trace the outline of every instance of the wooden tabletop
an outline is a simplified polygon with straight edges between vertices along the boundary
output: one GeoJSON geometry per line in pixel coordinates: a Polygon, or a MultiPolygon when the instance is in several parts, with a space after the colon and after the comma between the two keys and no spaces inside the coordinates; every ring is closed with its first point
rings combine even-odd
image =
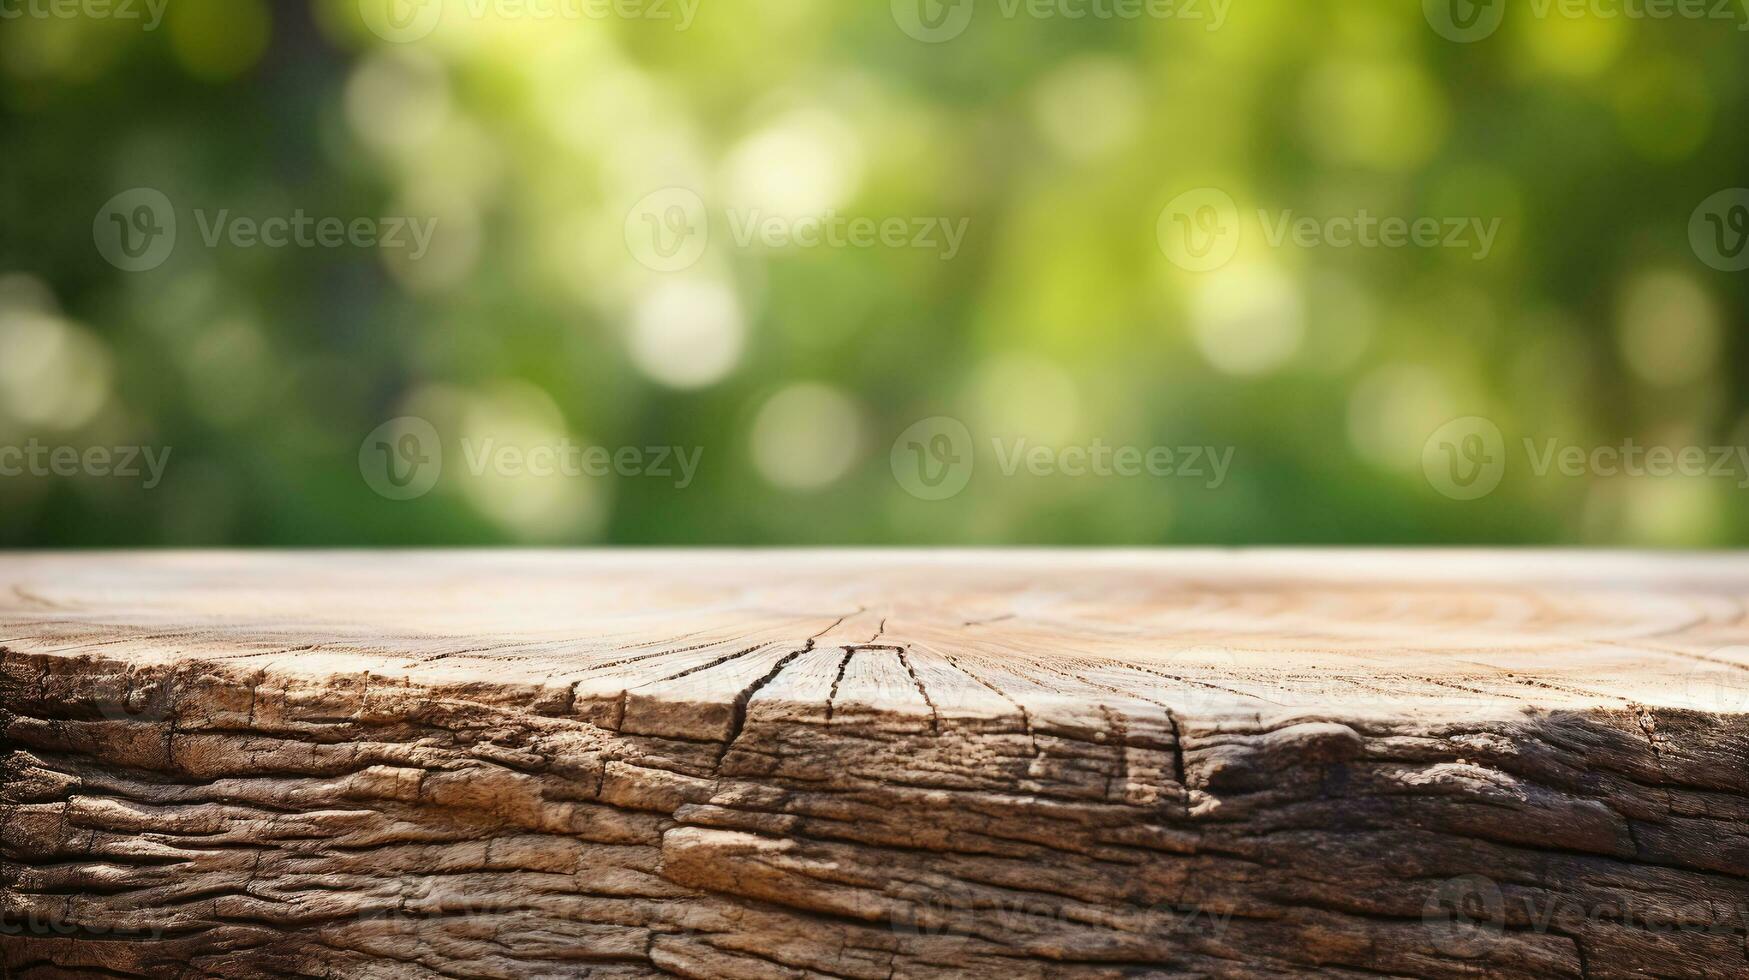
{"type": "Polygon", "coordinates": [[[1749,959],[1749,559],[1735,555],[1367,551],[595,551],[16,554],[0,561],[0,970],[13,979],[79,977],[1005,977],[1743,977],[1749,959]]]}
{"type": "Polygon", "coordinates": [[[568,689],[579,699],[780,700],[875,704],[898,711],[980,713],[1136,702],[1200,711],[1273,711],[1322,707],[1362,712],[1647,706],[1749,711],[1749,557],[1555,552],[1303,551],[654,551],[571,552],[363,552],[28,554],[0,558],[0,644],[21,651],[159,662],[190,658],[307,675],[364,672],[440,684],[477,680],[568,689]]]}

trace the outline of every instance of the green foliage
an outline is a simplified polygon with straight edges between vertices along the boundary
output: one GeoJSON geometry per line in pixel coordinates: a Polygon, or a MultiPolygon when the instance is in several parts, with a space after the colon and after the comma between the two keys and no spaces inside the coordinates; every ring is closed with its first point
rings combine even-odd
{"type": "Polygon", "coordinates": [[[1634,18],[1513,4],[1492,34],[1468,44],[1442,37],[1428,3],[1064,1],[1070,10],[1142,10],[1136,17],[1034,16],[1037,5],[978,0],[962,33],[932,44],[906,33],[906,5],[658,0],[171,2],[154,28],[113,16],[23,16],[0,24],[0,446],[170,447],[162,483],[92,473],[0,475],[0,543],[16,546],[583,543],[1564,543],[1743,545],[1749,461],[1734,456],[1728,475],[1612,472],[1596,448],[1749,446],[1741,333],[1749,272],[1728,271],[1733,202],[1696,210],[1745,179],[1749,62],[1737,21],[1634,18]],[[141,272],[118,267],[99,240],[119,227],[105,209],[131,188],[153,188],[174,203],[175,249],[141,272]],[[1436,472],[1479,444],[1434,435],[1465,416],[1496,427],[1505,473],[1477,500],[1452,499],[1436,472]],[[1073,473],[1079,449],[1231,451],[1225,474],[1073,473]],[[913,423],[938,416],[963,424],[972,458],[962,491],[934,500],[900,474],[956,458],[931,439],[894,445],[913,423]],[[391,500],[369,471],[409,462],[398,417],[429,422],[443,462],[429,493],[391,500]],[[531,475],[535,448],[638,449],[606,474],[531,475]],[[1196,269],[1173,238],[1219,226],[1234,246],[1222,262],[1196,269]],[[1431,217],[1438,244],[1342,244],[1350,238],[1431,217]],[[436,26],[405,43],[371,31],[385,10],[417,17],[434,3],[436,26]],[[691,480],[657,473],[656,448],[701,452],[691,480]],[[313,237],[275,247],[249,240],[276,216],[313,237]],[[1538,467],[1550,443],[1585,462],[1538,467]],[[315,241],[324,218],[339,219],[335,244],[315,241]]]}

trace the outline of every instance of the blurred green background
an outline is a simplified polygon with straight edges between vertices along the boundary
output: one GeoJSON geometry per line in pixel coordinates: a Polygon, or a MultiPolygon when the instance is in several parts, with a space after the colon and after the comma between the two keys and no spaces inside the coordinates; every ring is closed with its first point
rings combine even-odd
{"type": "Polygon", "coordinates": [[[1521,444],[1748,446],[1743,273],[1713,268],[1689,238],[1703,200],[1749,181],[1749,20],[1544,15],[1517,3],[1485,40],[1448,41],[1420,6],[1400,0],[1246,0],[1158,17],[1035,16],[981,0],[961,33],[935,44],[908,35],[903,4],[700,0],[686,25],[681,0],[624,0],[634,15],[537,17],[522,6],[454,0],[417,40],[382,36],[425,30],[415,3],[374,33],[372,0],[168,0],[156,29],[114,15],[0,18],[0,446],[154,446],[172,450],[161,484],[94,474],[0,476],[0,543],[8,546],[575,543],[1511,543],[1733,546],[1749,542],[1742,462],[1729,477],[1534,474],[1521,444]],[[1004,473],[990,440],[1024,437],[1032,444],[1231,447],[1225,480],[1004,473]],[[1271,245],[1256,215],[1353,216],[1500,219],[1490,255],[1467,249],[1271,245]],[[702,451],[694,480],[469,472],[468,453],[493,445],[677,446],[702,451]],[[436,220],[429,249],[207,245],[202,221],[294,215],[436,220]],[[737,242],[739,222],[829,212],[841,217],[966,220],[959,250],[737,242]],[[1497,490],[1473,501],[1443,496],[1423,468],[1429,435],[1463,415],[1495,422],[1510,460],[1497,490]],[[1163,208],[1186,190],[1220,187],[1247,222],[1232,260],[1205,272],[1174,265],[1158,233],[1163,208]],[[894,442],[912,423],[940,415],[962,421],[978,448],[968,485],[947,500],[920,499],[895,475],[894,442]],[[429,420],[442,443],[443,471],[428,494],[389,500],[366,478],[372,430],[400,416],[429,420]],[[167,260],[126,272],[99,251],[107,201],[149,187],[174,203],[179,235],[167,260]],[[657,268],[636,240],[648,194],[683,187],[704,203],[708,243],[685,268],[657,268]]]}

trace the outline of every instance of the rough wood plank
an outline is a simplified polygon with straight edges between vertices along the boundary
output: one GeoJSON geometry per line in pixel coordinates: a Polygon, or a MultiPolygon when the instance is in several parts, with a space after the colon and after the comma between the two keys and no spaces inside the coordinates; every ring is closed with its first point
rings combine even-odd
{"type": "Polygon", "coordinates": [[[540,552],[22,555],[0,558],[0,955],[5,977],[1150,976],[1749,976],[1749,558],[1620,554],[1347,552],[540,552]]]}

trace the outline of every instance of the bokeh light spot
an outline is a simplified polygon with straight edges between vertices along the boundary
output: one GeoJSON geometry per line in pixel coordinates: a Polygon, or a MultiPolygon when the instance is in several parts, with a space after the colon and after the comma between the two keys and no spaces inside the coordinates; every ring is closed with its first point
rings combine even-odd
{"type": "Polygon", "coordinates": [[[719,381],[736,365],[743,347],[746,329],[742,312],[733,290],[720,282],[702,279],[660,280],[637,301],[627,345],[633,362],[650,378],[674,388],[697,388],[719,381]]]}
{"type": "Polygon", "coordinates": [[[605,491],[597,478],[586,474],[569,474],[556,468],[549,472],[533,472],[527,464],[532,450],[556,450],[567,440],[580,447],[583,441],[572,436],[557,405],[546,391],[523,380],[499,381],[462,396],[459,444],[445,446],[445,479],[458,481],[463,495],[477,511],[513,535],[529,541],[596,531],[603,515],[605,491]]]}
{"type": "Polygon", "coordinates": [[[1419,66],[1396,61],[1343,60],[1326,63],[1306,80],[1302,126],[1312,147],[1331,163],[1369,167],[1386,171],[1408,171],[1426,162],[1443,143],[1448,126],[1448,108],[1443,93],[1419,66]]]}
{"type": "Polygon", "coordinates": [[[178,60],[191,76],[208,81],[223,81],[243,73],[255,65],[266,48],[272,28],[269,12],[262,0],[176,0],[169,4],[166,19],[172,47],[178,60]]]}
{"type": "Polygon", "coordinates": [[[1133,68],[1123,60],[1104,56],[1090,56],[1070,61],[1054,70],[1039,83],[1032,96],[1032,116],[1039,131],[1058,152],[1072,159],[1090,159],[1118,150],[1134,139],[1142,117],[1143,103],[1140,82],[1133,68]]]}
{"type": "Polygon", "coordinates": [[[1531,63],[1551,73],[1580,78],[1596,75],[1613,64],[1627,42],[1628,30],[1646,30],[1644,22],[1627,23],[1626,18],[1590,15],[1570,16],[1557,4],[1548,16],[1519,18],[1512,35],[1522,39],[1524,55],[1531,63]]]}
{"type": "Polygon", "coordinates": [[[372,52],[356,69],[347,83],[345,98],[346,115],[353,133],[365,144],[381,151],[408,151],[428,142],[441,130],[449,115],[449,94],[443,66],[428,53],[419,48],[399,47],[372,52]]]}
{"type": "Polygon", "coordinates": [[[24,307],[0,307],[0,414],[30,425],[62,430],[76,429],[91,420],[109,399],[112,369],[108,350],[100,340],[81,327],[50,314],[24,307]]]}
{"type": "Polygon", "coordinates": [[[1199,349],[1210,364],[1224,373],[1235,375],[1259,375],[1278,369],[1298,353],[1304,334],[1303,298],[1296,283],[1278,268],[1261,264],[1235,264],[1207,275],[1192,299],[1191,318],[1193,334],[1199,349]]]}
{"type": "Polygon", "coordinates": [[[973,375],[972,394],[977,411],[977,432],[1003,438],[1027,437],[1033,443],[1060,443],[1071,439],[1077,431],[1081,398],[1074,380],[1052,360],[1026,353],[1011,352],[986,360],[973,375]]]}
{"type": "Polygon", "coordinates": [[[1461,415],[1442,377],[1422,365],[1395,363],[1376,369],[1354,386],[1349,398],[1348,431],[1351,444],[1360,455],[1379,468],[1406,473],[1420,471],[1424,448],[1429,436],[1457,415],[1461,415]]]}
{"type": "Polygon", "coordinates": [[[1637,544],[1666,547],[1695,547],[1715,539],[1718,531],[1720,481],[1697,477],[1670,476],[1653,478],[1634,478],[1626,481],[1625,520],[1629,540],[1637,544]]]}
{"type": "Polygon", "coordinates": [[[1684,273],[1666,270],[1641,274],[1626,286],[1619,308],[1618,339],[1622,357],[1637,376],[1657,386],[1671,386],[1693,381],[1706,373],[1717,360],[1720,344],[1719,312],[1712,298],[1700,284],[1684,273]]]}
{"type": "Polygon", "coordinates": [[[803,491],[818,490],[840,479],[849,469],[861,452],[862,426],[859,410],[849,397],[833,387],[817,383],[797,383],[774,394],[760,409],[751,428],[751,452],[756,469],[768,482],[782,489],[803,491]]]}
{"type": "Polygon", "coordinates": [[[734,207],[789,218],[815,214],[840,205],[854,195],[860,182],[862,167],[860,146],[853,131],[835,116],[822,110],[801,110],[784,117],[745,139],[731,151],[725,163],[725,180],[734,207]]]}

